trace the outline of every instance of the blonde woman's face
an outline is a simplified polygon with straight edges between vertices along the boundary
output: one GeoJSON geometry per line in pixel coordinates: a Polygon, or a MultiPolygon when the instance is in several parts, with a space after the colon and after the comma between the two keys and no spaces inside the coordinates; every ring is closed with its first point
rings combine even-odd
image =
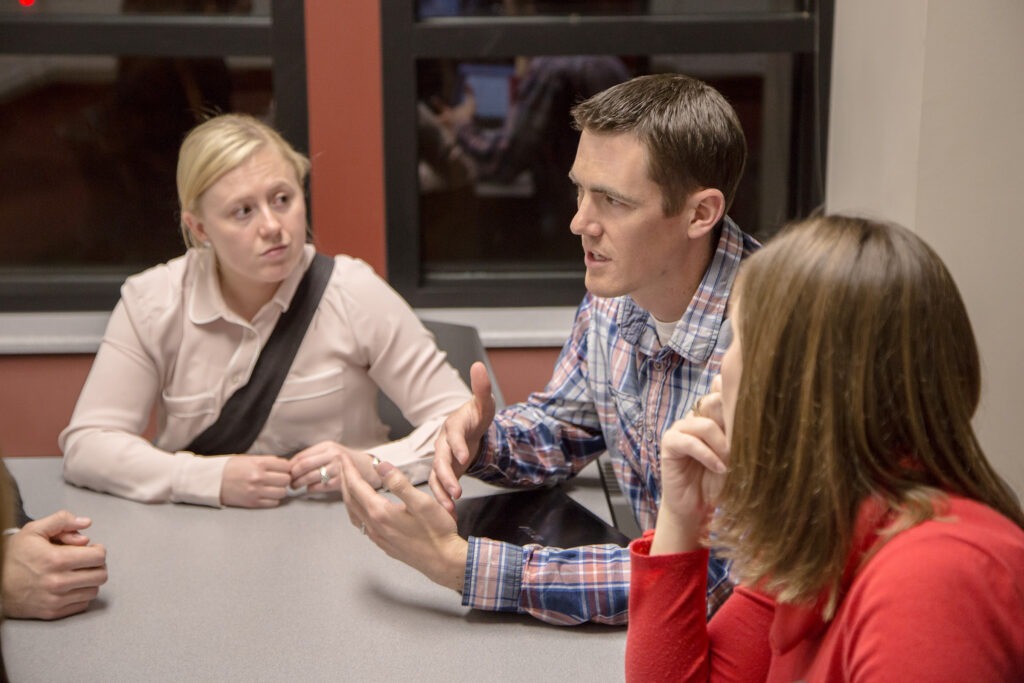
{"type": "Polygon", "coordinates": [[[287,277],[301,261],[306,231],[306,215],[303,193],[294,169],[273,146],[267,145],[220,178],[203,193],[196,213],[186,212],[184,217],[189,228],[200,242],[208,242],[216,254],[222,287],[239,290],[276,286],[287,277]]]}

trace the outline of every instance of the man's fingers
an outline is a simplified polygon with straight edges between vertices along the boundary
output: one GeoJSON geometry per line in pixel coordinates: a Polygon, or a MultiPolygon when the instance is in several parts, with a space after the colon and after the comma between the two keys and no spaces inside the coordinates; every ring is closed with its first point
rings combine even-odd
{"type": "Polygon", "coordinates": [[[342,488],[343,498],[352,524],[357,526],[367,521],[366,504],[369,496],[376,497],[376,492],[362,477],[349,456],[343,456],[341,460],[342,466],[342,488]]]}
{"type": "Polygon", "coordinates": [[[430,480],[430,486],[439,500],[448,499],[457,499],[461,494],[461,486],[458,482],[458,478],[455,474],[452,465],[453,460],[457,457],[449,442],[448,457],[435,457],[430,480]]]}
{"type": "Polygon", "coordinates": [[[430,474],[428,478],[428,484],[434,496],[435,500],[445,508],[450,514],[454,514],[454,501],[458,496],[453,498],[447,489],[442,483],[435,468],[430,474]]]}
{"type": "Polygon", "coordinates": [[[383,461],[377,467],[377,471],[386,489],[408,506],[419,501],[425,494],[414,487],[406,476],[397,468],[389,462],[383,461]]]}
{"type": "Polygon", "coordinates": [[[470,369],[471,383],[471,388],[475,399],[480,406],[492,401],[492,390],[490,378],[485,365],[478,361],[473,363],[470,369]]]}
{"type": "MultiPolygon", "coordinates": [[[[474,398],[478,411],[476,418],[478,422],[474,427],[476,429],[483,428],[485,432],[494,418],[496,409],[490,377],[484,364],[478,361],[471,366],[471,381],[474,398]]],[[[477,444],[473,443],[472,447],[475,452],[477,444]]],[[[468,448],[466,461],[468,461],[468,448]]]]}

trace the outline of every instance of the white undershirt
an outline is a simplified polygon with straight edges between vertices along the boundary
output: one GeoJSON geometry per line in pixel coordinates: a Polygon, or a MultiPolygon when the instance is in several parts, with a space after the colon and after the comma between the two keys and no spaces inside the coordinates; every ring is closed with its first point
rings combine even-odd
{"type": "Polygon", "coordinates": [[[665,346],[670,340],[679,321],[665,322],[659,320],[652,315],[651,317],[655,325],[658,338],[661,345],[665,346]]]}

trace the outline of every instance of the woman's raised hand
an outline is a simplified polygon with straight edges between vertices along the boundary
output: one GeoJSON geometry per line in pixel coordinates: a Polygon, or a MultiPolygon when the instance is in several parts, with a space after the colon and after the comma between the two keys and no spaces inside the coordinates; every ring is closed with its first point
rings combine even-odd
{"type": "Polygon", "coordinates": [[[694,550],[699,547],[725,478],[728,461],[729,444],[724,428],[720,378],[716,377],[711,386],[712,391],[698,400],[684,418],[676,422],[663,434],[660,453],[662,495],[654,539],[651,546],[651,555],[694,550]]]}

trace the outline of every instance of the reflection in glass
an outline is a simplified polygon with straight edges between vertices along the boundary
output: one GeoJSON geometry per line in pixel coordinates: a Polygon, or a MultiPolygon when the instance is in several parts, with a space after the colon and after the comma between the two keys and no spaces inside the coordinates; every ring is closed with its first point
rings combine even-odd
{"type": "Polygon", "coordinates": [[[790,137],[790,56],[748,55],[661,55],[637,57],[597,56],[542,56],[494,61],[419,60],[416,67],[419,110],[420,244],[424,270],[436,277],[480,268],[490,273],[583,270],[579,239],[568,231],[575,208],[575,192],[567,176],[575,157],[578,133],[571,128],[570,108],[577,102],[616,83],[644,73],[681,72],[702,79],[720,91],[736,109],[748,140],[749,158],[730,216],[746,231],[766,238],[785,217],[789,184],[788,146],[790,137]]]}
{"type": "Polygon", "coordinates": [[[230,61],[218,58],[3,56],[0,65],[6,77],[0,101],[0,203],[4,206],[6,244],[0,265],[123,265],[135,268],[163,261],[183,251],[177,220],[177,204],[174,176],[178,148],[185,132],[209,112],[242,111],[265,117],[270,109],[272,88],[269,58],[230,61]]]}
{"type": "MultiPolygon", "coordinates": [[[[471,170],[463,175],[463,185],[421,185],[424,255],[429,262],[441,258],[481,258],[495,263],[508,260],[559,261],[578,256],[578,244],[567,233],[568,222],[575,210],[575,197],[567,175],[574,159],[578,134],[569,127],[569,112],[573,104],[630,77],[630,70],[615,56],[544,56],[496,62],[443,62],[420,60],[418,90],[421,105],[429,106],[442,135],[449,139],[447,158],[460,158],[471,170]],[[451,227],[463,231],[462,235],[450,236],[451,227]],[[479,226],[478,230],[466,230],[466,226],[479,226]]],[[[429,165],[424,144],[420,143],[421,161],[429,165]]],[[[421,127],[421,139],[430,135],[421,127]]]]}

